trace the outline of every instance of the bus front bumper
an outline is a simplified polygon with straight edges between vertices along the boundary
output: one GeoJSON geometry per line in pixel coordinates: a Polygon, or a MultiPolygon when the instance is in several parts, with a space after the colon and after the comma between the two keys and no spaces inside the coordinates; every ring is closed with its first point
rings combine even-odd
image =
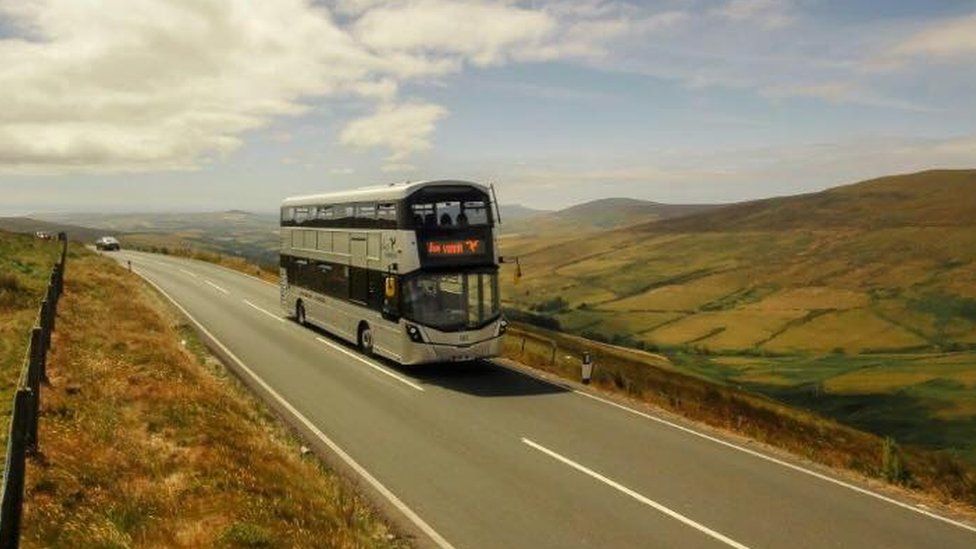
{"type": "Polygon", "coordinates": [[[405,364],[434,363],[441,362],[464,362],[498,356],[501,351],[502,336],[498,335],[475,343],[463,345],[430,343],[406,343],[403,356],[401,362],[405,364]]]}

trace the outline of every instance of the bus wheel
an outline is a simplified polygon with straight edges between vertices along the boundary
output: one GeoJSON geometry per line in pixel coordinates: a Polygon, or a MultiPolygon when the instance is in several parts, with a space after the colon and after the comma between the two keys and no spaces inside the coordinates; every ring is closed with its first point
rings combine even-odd
{"type": "Polygon", "coordinates": [[[373,338],[372,331],[369,325],[364,322],[359,327],[358,345],[362,353],[368,356],[373,355],[373,338]]]}
{"type": "Polygon", "coordinates": [[[304,306],[301,301],[296,302],[295,318],[297,323],[304,326],[306,323],[306,318],[304,306]]]}

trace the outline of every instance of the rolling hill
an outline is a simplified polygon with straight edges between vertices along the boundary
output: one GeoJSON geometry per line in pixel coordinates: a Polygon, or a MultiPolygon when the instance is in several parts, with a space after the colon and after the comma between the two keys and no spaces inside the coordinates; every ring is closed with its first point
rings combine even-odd
{"type": "Polygon", "coordinates": [[[713,210],[720,205],[666,204],[630,198],[606,198],[591,201],[552,212],[540,211],[532,215],[525,215],[506,222],[503,214],[502,234],[532,236],[538,233],[545,233],[549,239],[556,235],[575,236],[585,233],[637,224],[637,223],[671,219],[692,214],[713,210]]]}
{"type": "Polygon", "coordinates": [[[735,204],[702,212],[567,238],[563,230],[502,240],[502,253],[519,256],[524,276],[517,285],[506,275],[502,294],[510,308],[540,312],[558,320],[564,330],[625,345],[666,351],[678,364],[712,379],[741,386],[828,414],[858,426],[936,447],[963,447],[976,460],[976,188],[976,170],[940,170],[874,179],[810,194],[735,204]]]}
{"type": "Polygon", "coordinates": [[[45,231],[53,233],[66,232],[70,240],[90,242],[104,235],[104,231],[66,223],[53,222],[27,217],[0,217],[0,230],[16,233],[34,233],[38,231],[45,231]]]}
{"type": "Polygon", "coordinates": [[[57,223],[69,223],[93,227],[99,232],[117,233],[123,246],[146,248],[191,248],[228,255],[244,257],[251,261],[261,264],[277,263],[279,242],[277,214],[255,213],[237,210],[218,212],[178,213],[78,213],[40,214],[45,221],[57,223]]]}

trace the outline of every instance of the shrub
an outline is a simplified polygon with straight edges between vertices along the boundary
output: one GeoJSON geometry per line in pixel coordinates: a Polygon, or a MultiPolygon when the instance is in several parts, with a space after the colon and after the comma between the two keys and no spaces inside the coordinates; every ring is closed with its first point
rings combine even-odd
{"type": "Polygon", "coordinates": [[[25,296],[27,289],[16,275],[9,273],[0,273],[0,307],[11,307],[19,305],[25,296]]]}
{"type": "Polygon", "coordinates": [[[537,312],[550,313],[558,312],[568,309],[569,303],[560,296],[548,300],[534,304],[530,308],[530,309],[537,312]]]}
{"type": "Polygon", "coordinates": [[[272,547],[276,544],[274,538],[268,530],[257,525],[249,523],[235,522],[222,535],[223,540],[234,546],[245,547],[272,547]]]}
{"type": "Polygon", "coordinates": [[[905,474],[898,447],[893,438],[887,437],[882,441],[881,472],[881,477],[891,483],[902,484],[905,480],[905,474]]]}

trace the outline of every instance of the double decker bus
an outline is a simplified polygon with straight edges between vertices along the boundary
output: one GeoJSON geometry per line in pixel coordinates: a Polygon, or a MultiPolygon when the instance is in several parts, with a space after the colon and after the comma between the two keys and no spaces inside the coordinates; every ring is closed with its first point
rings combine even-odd
{"type": "Polygon", "coordinates": [[[342,192],[287,198],[281,206],[280,299],[284,312],[303,324],[312,324],[357,345],[366,355],[375,354],[403,364],[473,360],[498,355],[506,324],[500,313],[498,266],[492,205],[488,187],[472,182],[446,180],[394,184],[342,192]]]}

